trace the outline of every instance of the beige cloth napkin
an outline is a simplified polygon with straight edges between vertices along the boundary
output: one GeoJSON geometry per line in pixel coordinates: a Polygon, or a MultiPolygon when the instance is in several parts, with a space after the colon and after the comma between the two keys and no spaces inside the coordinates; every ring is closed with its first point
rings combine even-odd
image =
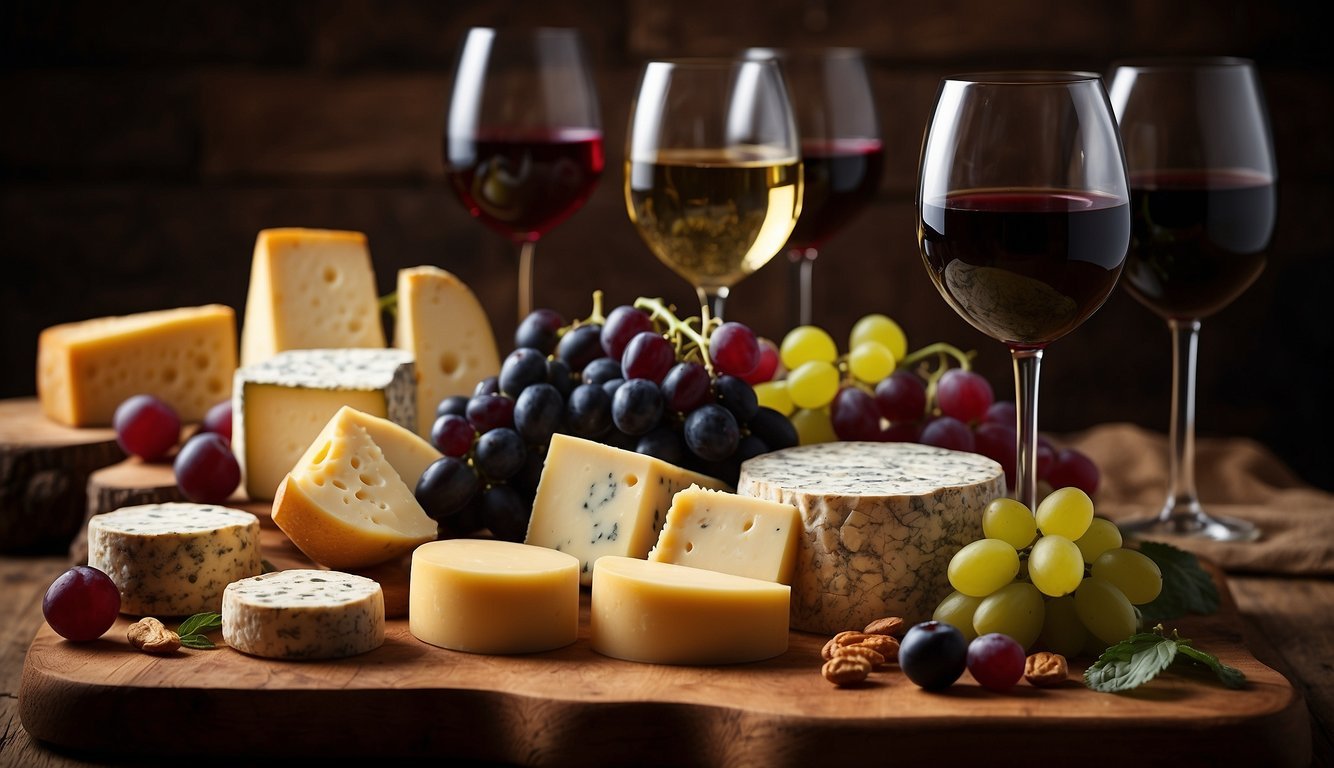
{"type": "MultiPolygon", "coordinates": [[[[1263,532],[1259,541],[1230,543],[1162,536],[1151,537],[1189,550],[1231,572],[1334,576],[1334,495],[1305,484],[1265,447],[1246,438],[1202,438],[1196,440],[1196,484],[1202,506],[1209,512],[1242,519],[1256,524],[1263,532]]],[[[1157,513],[1165,499],[1168,469],[1168,448],[1166,436],[1129,424],[1104,424],[1080,433],[1065,436],[1059,443],[1081,450],[1097,463],[1103,476],[1094,500],[1097,513],[1116,521],[1157,513]]]]}

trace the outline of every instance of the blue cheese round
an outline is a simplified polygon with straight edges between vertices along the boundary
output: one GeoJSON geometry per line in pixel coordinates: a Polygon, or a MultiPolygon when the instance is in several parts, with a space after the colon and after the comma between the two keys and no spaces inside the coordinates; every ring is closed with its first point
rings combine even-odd
{"type": "Polygon", "coordinates": [[[749,459],[741,467],[737,493],[795,505],[804,522],[792,584],[791,623],[793,629],[827,634],[862,627],[878,617],[899,616],[912,624],[929,618],[938,602],[950,592],[947,575],[948,561],[959,548],[981,536],[981,519],[987,503],[1007,492],[1001,465],[983,456],[909,443],[834,442],[784,449],[749,459]]]}
{"type": "Polygon", "coordinates": [[[236,650],[255,656],[278,659],[326,659],[347,657],[367,652],[381,646],[385,636],[385,613],[383,591],[378,583],[368,578],[336,571],[296,569],[265,574],[230,584],[223,595],[222,630],[224,640],[236,650]]]}

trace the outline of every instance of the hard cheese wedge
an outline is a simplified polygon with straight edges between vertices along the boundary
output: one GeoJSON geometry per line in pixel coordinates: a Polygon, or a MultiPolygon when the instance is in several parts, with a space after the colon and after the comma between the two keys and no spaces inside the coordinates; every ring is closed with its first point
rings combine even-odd
{"type": "Polygon", "coordinates": [[[210,407],[231,397],[233,373],[237,365],[235,315],[232,309],[220,304],[101,318],[49,327],[40,334],[38,346],[37,390],[43,413],[52,420],[73,427],[110,425],[117,406],[132,395],[144,393],[158,396],[172,406],[184,421],[199,421],[210,407]]]}
{"type": "Polygon", "coordinates": [[[359,232],[293,228],[262,230],[258,235],[253,256],[242,336],[241,365],[259,363],[284,350],[343,347],[385,347],[385,337],[380,319],[376,285],[365,235],[359,232]]]}
{"type": "Polygon", "coordinates": [[[675,492],[693,485],[724,490],[727,486],[716,479],[685,470],[649,456],[558,433],[552,437],[534,502],[525,543],[570,553],[581,561],[581,584],[592,583],[592,563],[604,554],[645,558],[656,540],[675,492]]]}
{"type": "Polygon", "coordinates": [[[801,524],[799,512],[791,505],[692,486],[676,493],[657,543],[647,559],[657,562],[671,563],[786,584],[790,584],[796,556],[801,524]]]}
{"type": "Polygon", "coordinates": [[[579,561],[572,556],[544,548],[504,541],[456,539],[423,544],[413,552],[408,626],[415,637],[430,644],[461,651],[492,654],[515,654],[545,651],[569,645],[577,638],[579,610],[579,561]]]}
{"type": "Polygon", "coordinates": [[[363,568],[393,559],[436,537],[436,524],[424,512],[409,489],[364,428],[350,420],[332,421],[284,480],[274,501],[272,519],[309,558],[330,568],[363,568]]]}
{"type": "Polygon", "coordinates": [[[394,346],[412,353],[417,363],[418,435],[428,437],[435,418],[436,408],[443,398],[455,395],[470,395],[476,383],[499,372],[500,362],[493,332],[484,309],[468,286],[451,273],[433,266],[420,266],[399,271],[397,283],[398,308],[394,332],[394,346]]]}
{"type": "Polygon", "coordinates": [[[334,415],[297,464],[308,464],[313,458],[313,453],[336,434],[347,431],[352,424],[365,430],[407,487],[413,490],[421,475],[430,464],[442,458],[443,454],[415,433],[391,421],[355,409],[349,406],[343,406],[334,415]]]}
{"type": "Polygon", "coordinates": [[[416,424],[414,375],[415,367],[409,353],[392,349],[290,350],[262,363],[238,369],[233,388],[233,447],[243,472],[245,490],[252,500],[272,499],[284,477],[339,408],[347,406],[412,429],[416,424]]]}
{"type": "Polygon", "coordinates": [[[780,655],[787,650],[789,635],[788,619],[790,588],[784,585],[683,566],[612,556],[598,558],[593,571],[590,623],[592,649],[601,654],[630,661],[683,665],[712,665],[756,661],[780,655]]]}
{"type": "Polygon", "coordinates": [[[369,578],[333,571],[297,569],[270,573],[238,581],[226,587],[221,611],[223,640],[234,649],[255,656],[279,659],[323,659],[347,657],[375,649],[383,643],[385,635],[385,614],[383,593],[379,584],[369,578]]]}

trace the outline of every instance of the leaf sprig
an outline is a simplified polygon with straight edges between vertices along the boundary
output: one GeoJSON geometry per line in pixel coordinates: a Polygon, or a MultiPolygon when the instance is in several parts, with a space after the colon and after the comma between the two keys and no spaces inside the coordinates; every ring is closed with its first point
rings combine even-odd
{"type": "Polygon", "coordinates": [[[1193,646],[1192,641],[1180,637],[1175,629],[1168,635],[1160,624],[1151,632],[1137,634],[1110,647],[1084,673],[1085,684],[1091,689],[1103,692],[1121,692],[1134,689],[1152,680],[1180,658],[1190,663],[1203,665],[1213,671],[1221,683],[1227,688],[1238,689],[1245,687],[1246,681],[1244,673],[1219,661],[1216,657],[1193,646]]]}
{"type": "Polygon", "coordinates": [[[1189,613],[1207,615],[1218,611],[1220,601],[1219,594],[1212,578],[1200,565],[1195,555],[1165,543],[1146,541],[1140,544],[1139,551],[1150,558],[1158,565],[1163,577],[1163,590],[1152,602],[1139,607],[1146,625],[1179,618],[1189,613]]]}
{"type": "Polygon", "coordinates": [[[215,644],[205,633],[218,630],[222,627],[221,614],[210,612],[196,614],[183,621],[178,628],[177,633],[180,637],[181,646],[198,650],[207,650],[217,648],[215,644]]]}

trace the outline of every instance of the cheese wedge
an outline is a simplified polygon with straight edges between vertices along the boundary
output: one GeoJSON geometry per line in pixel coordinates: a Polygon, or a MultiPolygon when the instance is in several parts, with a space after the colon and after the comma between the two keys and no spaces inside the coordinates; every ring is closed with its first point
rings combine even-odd
{"type": "Polygon", "coordinates": [[[385,347],[385,336],[381,322],[377,288],[365,235],[359,232],[293,228],[261,230],[256,239],[241,338],[241,365],[259,363],[284,350],[320,348],[385,347]]]}
{"type": "Polygon", "coordinates": [[[296,465],[308,464],[314,462],[314,453],[338,434],[348,431],[352,425],[361,427],[381,450],[385,459],[408,488],[414,489],[419,478],[429,465],[442,458],[443,454],[428,442],[411,431],[385,418],[381,418],[345,405],[337,411],[296,465]]]}
{"type": "Polygon", "coordinates": [[[237,366],[235,313],[229,306],[209,305],[100,318],[46,328],[38,337],[37,392],[44,415],[55,421],[72,427],[110,426],[116,408],[131,395],[145,393],[157,396],[173,407],[184,422],[199,421],[210,407],[231,397],[233,373],[237,366]]]}
{"type": "Polygon", "coordinates": [[[399,270],[397,284],[398,310],[394,330],[394,346],[412,353],[417,363],[417,433],[428,438],[439,404],[445,397],[470,394],[478,381],[499,374],[500,361],[494,335],[485,311],[469,287],[451,273],[432,265],[399,270]]]}
{"type": "Polygon", "coordinates": [[[419,545],[436,538],[437,524],[428,517],[366,429],[350,420],[334,420],[281,483],[274,501],[272,519],[303,553],[317,563],[336,569],[364,568],[398,557],[419,545]]]}
{"type": "Polygon", "coordinates": [[[797,554],[801,523],[799,512],[793,505],[692,486],[676,493],[659,538],[648,559],[657,562],[671,563],[790,585],[797,554]]]}

